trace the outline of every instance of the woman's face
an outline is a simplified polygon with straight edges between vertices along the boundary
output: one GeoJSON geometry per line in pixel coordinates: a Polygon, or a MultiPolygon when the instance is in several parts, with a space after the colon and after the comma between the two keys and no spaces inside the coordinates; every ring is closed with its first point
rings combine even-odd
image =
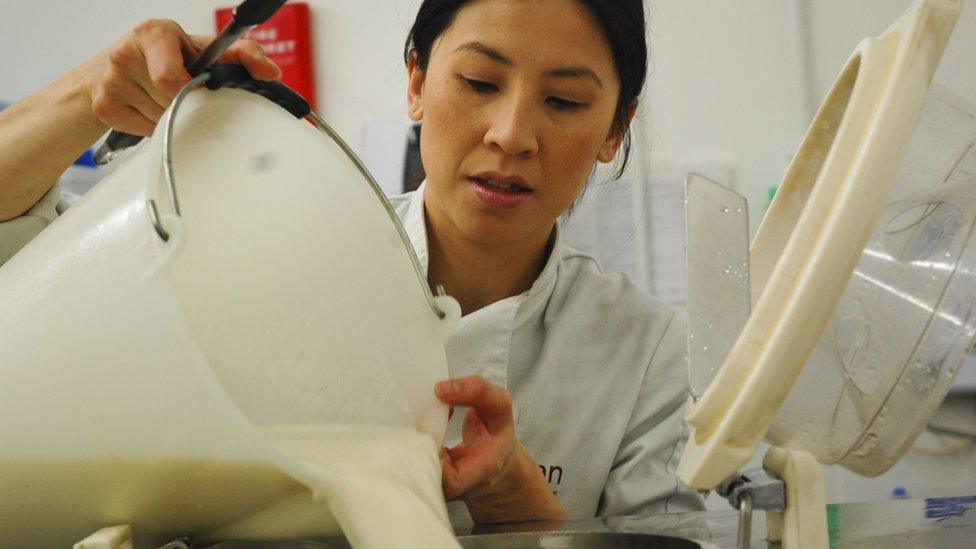
{"type": "Polygon", "coordinates": [[[411,119],[422,120],[421,153],[428,180],[425,202],[428,219],[437,229],[451,231],[451,236],[482,246],[545,243],[558,216],[577,199],[595,160],[611,161],[621,140],[610,133],[620,86],[612,54],[600,26],[586,8],[575,0],[473,0],[458,12],[453,24],[436,40],[425,72],[411,65],[408,97],[411,119]]]}

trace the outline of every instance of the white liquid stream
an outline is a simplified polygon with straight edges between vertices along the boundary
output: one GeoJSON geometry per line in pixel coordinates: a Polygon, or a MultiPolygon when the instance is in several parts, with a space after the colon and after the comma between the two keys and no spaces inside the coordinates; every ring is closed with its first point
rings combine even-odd
{"type": "Polygon", "coordinates": [[[344,535],[355,548],[415,547],[420,548],[459,547],[451,528],[441,487],[441,475],[437,444],[430,435],[406,428],[366,426],[334,426],[330,427],[293,427],[261,429],[262,435],[301,466],[295,474],[310,488],[311,502],[307,492],[214,533],[214,538],[229,539],[344,535]]]}

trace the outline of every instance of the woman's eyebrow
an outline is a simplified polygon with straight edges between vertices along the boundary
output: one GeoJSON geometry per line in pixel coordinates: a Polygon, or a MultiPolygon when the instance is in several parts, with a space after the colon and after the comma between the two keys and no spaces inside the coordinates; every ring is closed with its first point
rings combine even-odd
{"type": "MultiPolygon", "coordinates": [[[[492,60],[509,67],[514,67],[514,63],[497,50],[480,42],[475,41],[471,41],[463,44],[455,49],[453,53],[472,51],[482,54],[492,60]]],[[[550,70],[545,73],[547,77],[563,78],[590,79],[602,88],[603,83],[593,70],[585,67],[567,67],[550,70]]]]}
{"type": "Polygon", "coordinates": [[[596,83],[599,87],[603,88],[603,83],[595,73],[595,72],[588,68],[582,67],[571,67],[569,68],[564,68],[547,71],[546,75],[551,77],[564,78],[589,79],[596,83]]]}
{"type": "Polygon", "coordinates": [[[513,62],[496,50],[480,42],[474,41],[467,42],[455,49],[453,53],[458,53],[468,51],[474,51],[482,54],[497,62],[507,66],[514,66],[513,62]]]}

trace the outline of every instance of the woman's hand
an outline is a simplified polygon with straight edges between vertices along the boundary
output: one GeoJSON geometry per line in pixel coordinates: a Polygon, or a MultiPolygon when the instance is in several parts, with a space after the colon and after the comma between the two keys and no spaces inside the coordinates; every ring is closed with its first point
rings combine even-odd
{"type": "MultiPolygon", "coordinates": [[[[181,88],[191,78],[184,66],[199,54],[213,38],[187,35],[177,23],[167,20],[149,20],[140,24],[119,41],[104,50],[89,62],[87,89],[93,114],[105,125],[130,134],[149,136],[165,109],[181,88]]],[[[261,80],[274,80],[280,76],[280,69],[267,57],[259,44],[250,40],[239,40],[220,58],[221,62],[242,64],[254,78],[261,80]]]]}
{"type": "Polygon", "coordinates": [[[441,452],[442,481],[445,498],[449,501],[457,499],[463,500],[476,523],[508,522],[552,519],[561,520],[565,518],[565,512],[539,471],[538,466],[515,436],[512,400],[506,389],[490,383],[479,375],[440,382],[435,388],[438,398],[450,406],[468,406],[462,429],[462,442],[453,448],[443,448],[441,452]]]}
{"type": "MultiPolygon", "coordinates": [[[[118,42],[64,75],[52,84],[0,112],[0,222],[19,216],[33,206],[57,181],[66,168],[110,128],[137,135],[149,135],[174,96],[190,78],[183,66],[209,44],[210,38],[189,36],[174,21],[150,20],[139,25],[118,42]]],[[[243,64],[255,79],[270,80],[279,77],[280,69],[267,58],[256,41],[239,40],[221,57],[221,61],[243,64]]]]}

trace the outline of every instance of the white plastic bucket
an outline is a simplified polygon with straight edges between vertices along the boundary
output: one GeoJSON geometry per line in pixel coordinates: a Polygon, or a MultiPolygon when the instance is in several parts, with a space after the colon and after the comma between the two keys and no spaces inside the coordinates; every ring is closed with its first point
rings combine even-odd
{"type": "Polygon", "coordinates": [[[0,269],[0,540],[5,545],[64,546],[108,524],[132,523],[139,538],[150,543],[235,525],[304,490],[301,470],[256,432],[257,427],[359,423],[415,427],[441,441],[448,411],[433,395],[434,382],[448,377],[443,345],[461,314],[450,297],[434,298],[447,317],[435,315],[394,223],[361,173],[334,141],[266,99],[241,90],[191,92],[178,113],[173,142],[173,169],[183,215],[173,215],[162,172],[162,123],[150,142],[0,269]],[[152,224],[147,199],[159,204],[161,224],[170,237],[164,242],[152,224]]]}

